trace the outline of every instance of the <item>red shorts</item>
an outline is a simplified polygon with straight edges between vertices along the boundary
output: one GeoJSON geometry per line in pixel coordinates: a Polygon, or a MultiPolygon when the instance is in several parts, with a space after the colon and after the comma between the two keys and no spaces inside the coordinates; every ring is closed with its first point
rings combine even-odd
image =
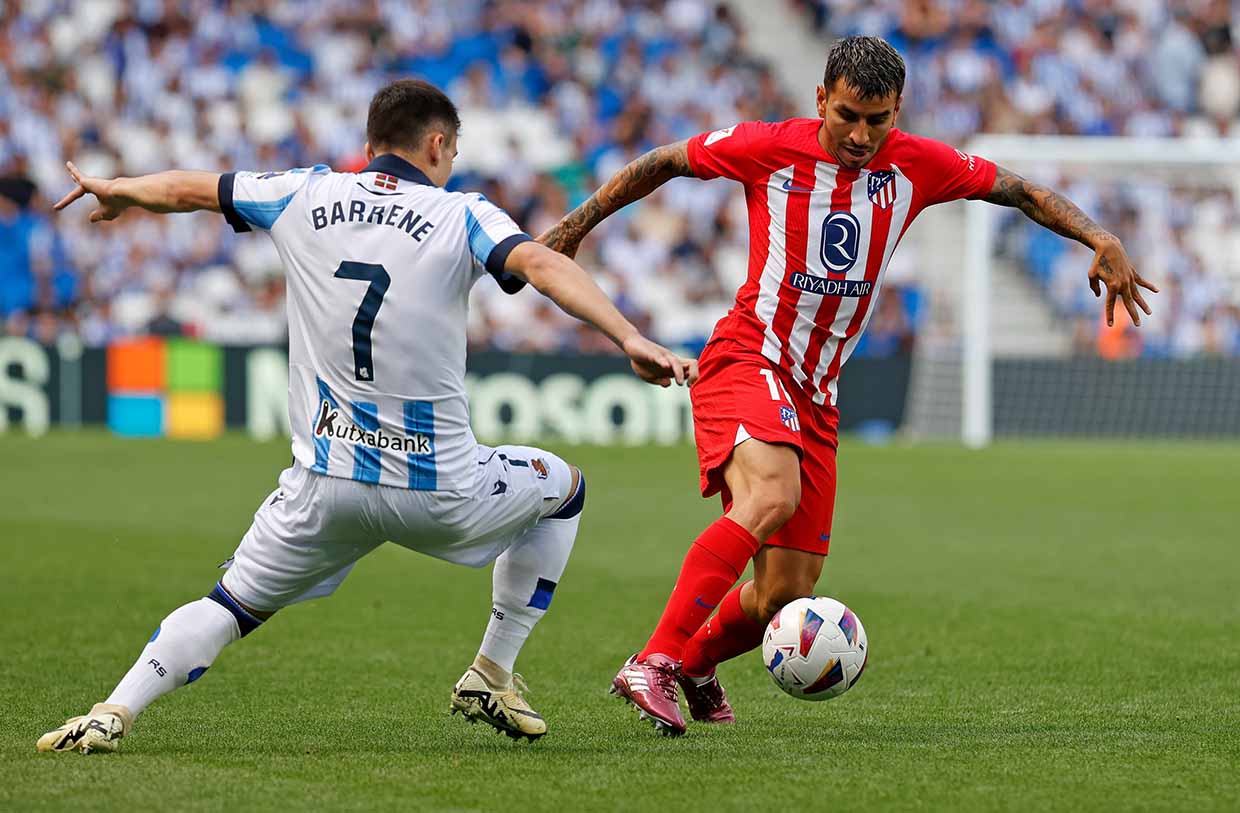
{"type": "Polygon", "coordinates": [[[837,482],[838,411],[834,406],[814,404],[809,396],[759,353],[744,348],[730,340],[718,340],[708,344],[699,362],[700,377],[690,390],[703,497],[720,492],[725,512],[731,508],[731,497],[723,478],[723,469],[736,445],[750,438],[793,446],[801,459],[801,498],[797,509],[790,520],[765,543],[824,555],[828,554],[837,482]]]}

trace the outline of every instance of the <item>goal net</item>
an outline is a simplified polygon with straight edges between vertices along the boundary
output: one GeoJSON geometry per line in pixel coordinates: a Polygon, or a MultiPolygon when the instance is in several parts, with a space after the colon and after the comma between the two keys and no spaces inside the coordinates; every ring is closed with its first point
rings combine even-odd
{"type": "Polygon", "coordinates": [[[917,260],[928,311],[915,346],[904,429],[913,438],[958,438],[971,447],[985,446],[995,437],[1205,437],[1240,436],[1240,140],[1103,138],[995,135],[975,139],[968,150],[1064,193],[1122,240],[1137,271],[1162,291],[1146,297],[1154,312],[1135,329],[1118,302],[1114,328],[1107,328],[1086,279],[1093,252],[1038,227],[1017,211],[975,201],[944,208],[918,236],[917,260]]]}

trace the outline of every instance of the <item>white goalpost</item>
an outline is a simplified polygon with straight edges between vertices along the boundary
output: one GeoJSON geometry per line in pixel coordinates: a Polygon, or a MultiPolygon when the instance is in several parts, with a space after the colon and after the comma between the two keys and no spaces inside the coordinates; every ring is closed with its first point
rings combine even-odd
{"type": "MultiPolygon", "coordinates": [[[[1050,175],[1105,184],[1135,184],[1208,190],[1240,202],[1240,140],[985,135],[971,142],[967,150],[1034,179],[1050,175]]],[[[960,373],[960,438],[967,447],[978,448],[988,445],[996,434],[994,322],[991,317],[996,266],[996,226],[1004,210],[976,201],[966,206],[963,222],[963,286],[958,317],[960,373]]],[[[1230,415],[1213,415],[1199,426],[1203,435],[1227,434],[1233,425],[1230,415]]],[[[1224,383],[1240,392],[1240,368],[1224,364],[1201,374],[1229,379],[1224,383]]],[[[1157,422],[1127,427],[1131,434],[1159,433],[1157,422]]],[[[1240,307],[1240,279],[1225,279],[1221,285],[1233,291],[1240,307]]],[[[1088,426],[1076,427],[1066,426],[1067,434],[1089,434],[1088,426]]],[[[1165,296],[1151,301],[1154,309],[1170,307],[1165,296]]],[[[1066,381],[1061,397],[1075,396],[1066,381]]],[[[1170,434],[1196,434],[1191,425],[1183,433],[1173,429],[1170,434]]],[[[1240,414],[1233,428],[1240,435],[1240,414]]],[[[1143,257],[1133,256],[1134,264],[1140,265],[1143,257]]],[[[1235,258],[1234,266],[1240,269],[1240,258],[1235,258]]],[[[1065,379],[1074,376],[1065,368],[1065,379]]],[[[1105,377],[1100,371],[1091,378],[1105,377]]]]}

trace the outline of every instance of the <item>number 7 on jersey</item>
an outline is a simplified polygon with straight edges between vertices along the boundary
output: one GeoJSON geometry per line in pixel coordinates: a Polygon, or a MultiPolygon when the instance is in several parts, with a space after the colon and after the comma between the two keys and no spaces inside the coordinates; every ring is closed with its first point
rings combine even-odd
{"type": "Polygon", "coordinates": [[[356,381],[374,381],[372,350],[372,334],[374,322],[390,283],[390,276],[382,265],[350,261],[343,261],[333,275],[337,278],[368,281],[369,286],[361,302],[352,326],[352,343],[356,381]]]}

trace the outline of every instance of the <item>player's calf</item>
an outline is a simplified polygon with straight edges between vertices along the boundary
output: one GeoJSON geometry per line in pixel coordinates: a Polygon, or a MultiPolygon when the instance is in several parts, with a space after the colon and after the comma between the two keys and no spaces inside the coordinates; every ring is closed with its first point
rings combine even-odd
{"type": "Polygon", "coordinates": [[[567,496],[554,510],[521,535],[496,559],[493,571],[492,608],[479,653],[511,673],[516,658],[535,626],[550,608],[554,594],[573,549],[585,500],[586,485],[578,470],[569,466],[572,475],[567,496]]]}
{"type": "Polygon", "coordinates": [[[262,621],[249,613],[226,592],[221,585],[217,585],[209,596],[176,609],[163,620],[144,648],[141,654],[104,703],[97,704],[88,715],[72,718],[62,726],[43,735],[36,744],[39,751],[77,751],[84,753],[115,750],[120,739],[127,734],[137,716],[156,699],[201,677],[226,645],[256,628],[262,621]]]}
{"type": "Polygon", "coordinates": [[[741,606],[747,616],[764,627],[783,606],[796,599],[812,596],[821,573],[825,557],[821,554],[768,544],[760,550],[754,560],[754,577],[751,590],[743,590],[739,594],[741,606]]]}

